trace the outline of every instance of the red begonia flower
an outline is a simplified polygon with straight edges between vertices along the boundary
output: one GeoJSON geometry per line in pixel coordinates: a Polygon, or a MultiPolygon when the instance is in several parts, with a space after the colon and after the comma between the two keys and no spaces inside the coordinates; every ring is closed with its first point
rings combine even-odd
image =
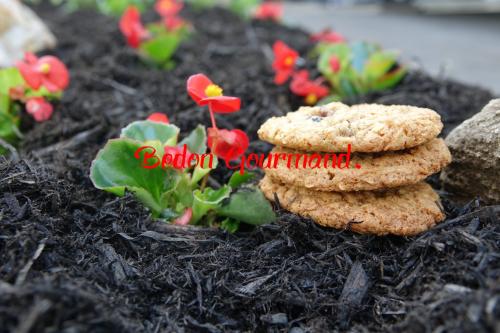
{"type": "Polygon", "coordinates": [[[329,60],[329,64],[331,69],[334,73],[338,73],[340,71],[341,67],[340,61],[338,57],[334,55],[335,56],[331,56],[331,57],[329,60]]]}
{"type": "Polygon", "coordinates": [[[173,16],[165,16],[163,19],[164,24],[167,30],[170,31],[174,31],[186,25],[186,21],[179,17],[175,15],[173,16]]]}
{"type": "Polygon", "coordinates": [[[165,17],[175,16],[181,11],[183,7],[183,3],[175,1],[176,0],[158,0],[155,5],[155,9],[160,16],[165,17]]]}
{"type": "Polygon", "coordinates": [[[155,122],[165,123],[167,124],[169,123],[169,119],[168,116],[162,113],[152,113],[147,119],[147,120],[155,122]]]}
{"type": "Polygon", "coordinates": [[[176,169],[185,169],[191,166],[187,164],[193,154],[188,150],[187,145],[181,146],[164,146],[164,154],[170,154],[171,159],[165,159],[166,165],[170,165],[176,169]],[[175,159],[176,155],[180,156],[184,156],[184,158],[179,158],[175,159]]]}
{"type": "Polygon", "coordinates": [[[340,43],[345,41],[344,37],[338,33],[335,32],[329,29],[326,29],[318,33],[312,34],[310,37],[313,42],[334,43],[340,43]]]}
{"type": "Polygon", "coordinates": [[[254,18],[262,20],[269,20],[280,21],[282,17],[283,13],[283,5],[280,3],[275,2],[271,1],[268,1],[261,3],[259,7],[256,10],[253,16],[254,18]]]}
{"type": "Polygon", "coordinates": [[[208,77],[203,74],[197,74],[189,77],[187,81],[187,91],[191,98],[200,106],[208,105],[211,112],[220,113],[230,113],[238,111],[240,109],[241,103],[240,99],[236,97],[224,96],[222,88],[212,82],[208,77]]]}
{"type": "Polygon", "coordinates": [[[249,145],[249,138],[244,131],[237,129],[231,130],[212,128],[208,128],[208,145],[210,148],[212,153],[226,161],[231,161],[241,156],[247,149],[249,145]]]}
{"type": "Polygon", "coordinates": [[[124,13],[121,18],[119,23],[120,29],[122,33],[126,38],[128,43],[131,47],[135,48],[139,47],[141,42],[149,37],[149,33],[144,27],[141,21],[140,17],[140,13],[137,7],[133,6],[129,6],[124,13]]]}
{"type": "Polygon", "coordinates": [[[42,97],[33,97],[27,100],[26,109],[27,113],[31,115],[37,122],[42,122],[48,120],[51,116],[53,112],[53,106],[49,103],[42,97]]]}
{"type": "Polygon", "coordinates": [[[18,61],[16,65],[27,84],[33,89],[37,90],[43,85],[49,92],[53,93],[64,90],[69,85],[69,73],[67,67],[57,58],[53,56],[44,56],[38,59],[33,53],[26,53],[23,61],[18,61]]]}
{"type": "Polygon", "coordinates": [[[296,61],[299,57],[298,52],[294,50],[289,47],[282,41],[278,40],[273,44],[274,60],[272,66],[275,72],[274,82],[279,85],[284,84],[293,73],[295,67],[296,61]]]}
{"type": "Polygon", "coordinates": [[[309,79],[309,72],[306,70],[302,70],[294,74],[290,87],[291,91],[296,95],[305,97],[306,104],[310,105],[314,105],[320,99],[328,95],[329,91],[328,87],[322,84],[323,80],[321,78],[313,81],[309,79]]]}
{"type": "Polygon", "coordinates": [[[172,223],[176,225],[188,225],[192,217],[193,213],[192,208],[190,207],[188,207],[181,216],[174,220],[172,223]]]}

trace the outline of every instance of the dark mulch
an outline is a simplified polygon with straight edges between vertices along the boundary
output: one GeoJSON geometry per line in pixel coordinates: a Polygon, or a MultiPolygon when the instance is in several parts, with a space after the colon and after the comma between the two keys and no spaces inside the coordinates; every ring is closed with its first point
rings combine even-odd
{"type": "MultiPolygon", "coordinates": [[[[72,83],[51,121],[35,127],[28,122],[25,129],[26,138],[20,152],[21,162],[0,162],[0,332],[84,332],[261,331],[320,332],[350,329],[357,332],[382,331],[491,332],[500,327],[499,280],[500,276],[498,208],[486,207],[477,199],[464,206],[453,203],[441,193],[449,219],[438,227],[418,237],[408,238],[363,236],[346,231],[327,230],[295,215],[280,210],[277,224],[263,226],[252,232],[232,235],[216,231],[170,230],[150,220],[146,211],[130,197],[118,198],[94,189],[88,178],[89,163],[108,138],[117,136],[121,127],[156,111],[167,111],[172,121],[184,130],[191,129],[199,122],[209,123],[207,114],[194,106],[184,92],[185,79],[192,73],[204,72],[223,85],[227,93],[242,97],[244,106],[241,112],[219,119],[221,126],[244,128],[255,141],[257,128],[268,116],[284,114],[295,106],[285,87],[275,87],[270,69],[269,46],[278,37],[305,53],[311,47],[305,32],[267,23],[246,24],[223,10],[208,11],[202,15],[188,13],[198,31],[197,35],[179,51],[177,68],[171,72],[156,71],[141,65],[132,51],[124,47],[115,20],[88,11],[65,16],[53,9],[39,8],[60,41],[56,52],[71,67],[72,83]]],[[[482,107],[492,97],[488,91],[416,72],[409,75],[401,85],[392,91],[366,96],[361,100],[431,106],[443,116],[447,131],[482,107]]],[[[254,141],[251,150],[261,152],[269,150],[268,145],[254,141]]]]}

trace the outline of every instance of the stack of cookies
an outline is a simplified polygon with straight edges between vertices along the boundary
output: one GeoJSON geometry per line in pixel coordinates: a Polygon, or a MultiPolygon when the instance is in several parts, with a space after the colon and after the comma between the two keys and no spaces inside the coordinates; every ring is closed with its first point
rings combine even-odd
{"type": "Polygon", "coordinates": [[[266,175],[260,183],[261,190],[269,200],[278,199],[281,206],[292,212],[312,219],[322,225],[341,229],[348,228],[356,232],[375,234],[415,235],[428,229],[445,218],[437,193],[423,180],[428,176],[439,171],[451,162],[451,155],[443,140],[437,137],[443,126],[439,114],[429,109],[398,105],[387,106],[374,104],[355,105],[350,107],[341,103],[332,103],[327,105],[312,107],[303,107],[282,117],[272,117],[263,124],[258,133],[261,139],[276,145],[272,153],[295,154],[290,156],[302,156],[306,154],[345,153],[350,150],[349,168],[344,168],[322,167],[318,168],[302,167],[296,168],[292,158],[291,164],[285,159],[275,159],[277,168],[264,168],[266,175]]]}

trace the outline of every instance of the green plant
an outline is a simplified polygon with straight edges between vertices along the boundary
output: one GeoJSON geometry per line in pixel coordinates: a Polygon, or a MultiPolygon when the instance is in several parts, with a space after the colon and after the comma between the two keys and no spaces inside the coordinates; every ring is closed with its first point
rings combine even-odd
{"type": "Polygon", "coordinates": [[[179,129],[171,124],[148,120],[133,122],[121,131],[120,138],[110,140],[98,154],[91,167],[90,177],[96,187],[120,196],[124,195],[126,191],[133,193],[137,199],[150,209],[153,217],[177,224],[202,224],[210,226],[218,226],[234,232],[241,223],[257,225],[273,221],[275,217],[270,204],[256,187],[247,183],[251,176],[248,172],[242,175],[238,173],[233,174],[228,183],[216,189],[206,186],[206,177],[217,165],[217,158],[211,154],[207,154],[207,141],[205,127],[200,125],[180,142],[178,142],[179,129]]]}
{"type": "Polygon", "coordinates": [[[21,112],[25,109],[37,122],[42,122],[50,119],[53,112],[53,106],[47,101],[52,100],[59,99],[69,83],[69,73],[65,65],[58,58],[51,56],[45,56],[38,59],[34,54],[26,53],[24,61],[17,61],[17,67],[0,69],[0,154],[5,154],[7,151],[14,152],[15,148],[13,147],[22,136],[19,130],[21,112]]]}
{"type": "Polygon", "coordinates": [[[373,91],[385,90],[394,86],[403,78],[407,71],[406,68],[398,63],[397,53],[381,49],[381,47],[377,45],[364,42],[357,42],[352,44],[342,43],[330,44],[322,43],[318,45],[314,53],[319,54],[317,65],[320,72],[329,82],[332,88],[331,95],[325,98],[325,101],[339,100],[345,98],[367,93],[373,91]]]}

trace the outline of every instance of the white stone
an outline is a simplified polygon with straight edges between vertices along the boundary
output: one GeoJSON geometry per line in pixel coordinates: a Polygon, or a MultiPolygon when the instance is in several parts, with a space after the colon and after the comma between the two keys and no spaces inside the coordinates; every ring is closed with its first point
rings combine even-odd
{"type": "Polygon", "coordinates": [[[4,67],[13,66],[17,60],[22,59],[25,51],[36,52],[54,47],[56,43],[56,39],[39,17],[30,9],[17,0],[0,0],[0,67],[4,67]]]}

